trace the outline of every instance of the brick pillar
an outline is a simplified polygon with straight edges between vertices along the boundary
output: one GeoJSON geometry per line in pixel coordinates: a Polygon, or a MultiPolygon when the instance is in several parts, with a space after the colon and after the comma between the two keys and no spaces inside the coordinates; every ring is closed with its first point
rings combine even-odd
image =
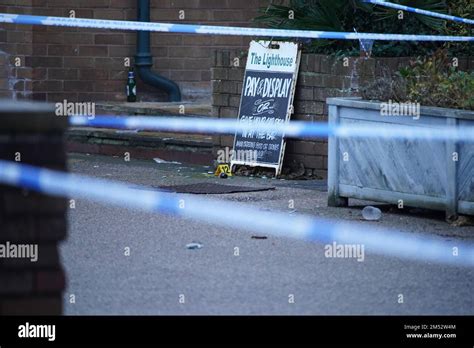
{"type": "MultiPolygon", "coordinates": [[[[66,237],[67,223],[66,219],[67,199],[46,196],[35,192],[13,187],[0,185],[0,315],[58,315],[62,313],[62,293],[65,288],[65,276],[59,256],[59,243],[66,237]],[[29,246],[29,258],[14,258],[5,254],[5,249],[17,250],[22,246],[29,246]],[[37,261],[32,263],[35,245],[37,248],[37,261]]],[[[44,104],[22,103],[0,100],[0,158],[7,160],[60,170],[66,170],[66,159],[63,135],[67,125],[67,119],[55,116],[53,106],[44,104]]]]}

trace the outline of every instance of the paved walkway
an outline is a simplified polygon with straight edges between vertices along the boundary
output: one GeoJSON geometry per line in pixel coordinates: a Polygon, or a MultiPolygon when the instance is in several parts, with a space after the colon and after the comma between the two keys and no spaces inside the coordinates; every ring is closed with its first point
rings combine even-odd
{"type": "MultiPolygon", "coordinates": [[[[68,241],[63,244],[62,255],[69,278],[69,285],[65,297],[65,313],[70,314],[369,314],[474,314],[474,300],[472,294],[474,270],[397,259],[366,253],[363,263],[353,259],[325,258],[324,245],[282,238],[254,239],[252,232],[224,228],[159,214],[153,215],[79,200],[69,214],[70,228],[68,241]],[[186,245],[192,242],[202,243],[202,249],[188,250],[186,245]],[[67,303],[70,293],[76,295],[76,304],[67,303]],[[130,256],[124,256],[126,247],[130,247],[130,256]],[[240,256],[234,256],[237,246],[240,256]]],[[[141,161],[124,162],[121,158],[74,155],[70,158],[70,171],[105,178],[152,186],[214,181],[235,185],[275,185],[275,191],[221,195],[212,198],[242,202],[258,209],[290,212],[289,200],[294,200],[296,213],[346,220],[360,226],[375,224],[361,220],[361,208],[369,202],[354,201],[350,208],[329,208],[326,203],[325,183],[321,181],[287,181],[249,178],[217,179],[206,175],[209,168],[201,166],[188,166],[141,161]]],[[[453,227],[444,222],[444,213],[390,211],[390,206],[381,206],[384,211],[382,220],[376,224],[422,235],[437,235],[447,240],[474,241],[474,227],[453,227]]]]}

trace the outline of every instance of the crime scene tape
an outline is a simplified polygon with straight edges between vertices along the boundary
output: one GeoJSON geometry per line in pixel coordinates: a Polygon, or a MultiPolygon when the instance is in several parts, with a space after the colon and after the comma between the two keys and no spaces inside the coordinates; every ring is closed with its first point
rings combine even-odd
{"type": "Polygon", "coordinates": [[[460,266],[474,266],[474,245],[463,242],[449,242],[436,237],[416,236],[406,233],[351,223],[346,223],[304,215],[265,211],[230,202],[198,198],[186,195],[153,191],[145,186],[128,187],[125,183],[88,177],[81,175],[65,173],[18,163],[0,160],[0,183],[19,187],[54,196],[91,200],[102,203],[150,212],[160,212],[195,219],[202,222],[267,234],[279,237],[293,238],[313,242],[362,244],[368,253],[388,255],[393,257],[460,266]],[[457,248],[458,252],[454,256],[453,248],[457,248]]]}
{"type": "Polygon", "coordinates": [[[158,23],[148,22],[93,19],[60,17],[51,17],[0,13],[0,23],[5,23],[31,25],[56,26],[90,28],[121,30],[133,30],[159,32],[219,35],[281,37],[319,39],[370,40],[393,41],[443,41],[474,42],[474,37],[460,36],[415,35],[393,34],[362,33],[297,30],[273,29],[240,27],[199,25],[189,24],[158,23]]]}
{"type": "Polygon", "coordinates": [[[80,127],[112,128],[136,130],[150,130],[163,132],[182,133],[225,134],[265,132],[273,136],[282,135],[288,138],[322,138],[333,136],[340,138],[380,138],[414,140],[428,140],[439,141],[448,140],[470,142],[474,142],[474,127],[465,126],[461,127],[448,126],[439,128],[429,127],[414,127],[391,124],[372,126],[374,125],[342,124],[336,125],[320,122],[314,122],[296,121],[277,123],[253,122],[249,119],[245,120],[205,118],[148,116],[144,117],[140,116],[97,116],[90,118],[83,116],[71,116],[69,122],[71,126],[80,127]]]}
{"type": "Polygon", "coordinates": [[[474,20],[440,13],[421,9],[407,6],[399,4],[389,2],[381,0],[362,0],[362,2],[369,3],[395,9],[397,9],[428,16],[435,17],[447,20],[463,23],[470,24],[474,24],[474,20]]]}

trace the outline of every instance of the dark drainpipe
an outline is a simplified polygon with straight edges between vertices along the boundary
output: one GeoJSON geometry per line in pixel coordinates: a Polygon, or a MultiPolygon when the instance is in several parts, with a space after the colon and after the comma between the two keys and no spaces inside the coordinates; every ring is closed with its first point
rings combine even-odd
{"type": "MultiPolygon", "coordinates": [[[[138,31],[137,36],[137,52],[135,58],[136,71],[143,82],[159,89],[167,92],[169,97],[169,101],[173,102],[177,102],[181,101],[181,95],[179,87],[176,83],[155,73],[151,69],[153,63],[153,59],[151,55],[150,42],[150,31],[138,31]]],[[[137,5],[138,21],[145,22],[150,22],[150,0],[138,0],[137,5]]]]}

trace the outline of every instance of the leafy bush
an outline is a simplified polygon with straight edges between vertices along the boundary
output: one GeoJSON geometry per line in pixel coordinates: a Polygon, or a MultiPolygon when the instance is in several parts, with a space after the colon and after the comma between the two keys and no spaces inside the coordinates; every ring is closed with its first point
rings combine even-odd
{"type": "Polygon", "coordinates": [[[465,72],[457,70],[452,64],[452,60],[448,58],[446,50],[438,50],[436,53],[429,57],[422,58],[420,57],[411,62],[409,66],[399,70],[395,78],[385,78],[379,79],[365,87],[361,88],[361,94],[364,99],[377,100],[391,100],[399,102],[417,102],[422,105],[429,106],[450,107],[452,108],[474,110],[474,72],[465,72]]]}
{"type": "MultiPolygon", "coordinates": [[[[455,0],[453,1],[449,1],[449,12],[461,17],[470,19],[474,18],[474,0],[455,0]]],[[[462,36],[474,36],[474,26],[450,21],[447,23],[445,32],[447,35],[462,36]]],[[[474,45],[466,43],[465,44],[453,43],[447,43],[443,46],[448,49],[451,56],[458,56],[468,54],[466,55],[473,56],[474,54],[474,45]]]]}
{"type": "MultiPolygon", "coordinates": [[[[272,4],[267,7],[260,9],[260,15],[255,20],[273,28],[317,30],[343,32],[367,32],[438,35],[442,34],[451,35],[472,35],[472,29],[469,25],[448,23],[441,19],[407,12],[403,13],[403,20],[398,19],[398,10],[383,7],[365,3],[358,0],[289,0],[289,6],[277,4],[272,4]]],[[[473,55],[474,50],[472,44],[453,43],[448,44],[424,42],[395,42],[377,41],[374,46],[372,54],[382,56],[408,56],[429,53],[441,47],[449,47],[453,54],[473,55]]],[[[443,0],[394,0],[393,2],[422,9],[443,13],[451,13],[455,15],[472,18],[474,11],[472,0],[450,0],[449,5],[443,0]]],[[[303,42],[305,51],[310,52],[328,54],[342,52],[346,54],[359,55],[359,45],[358,41],[340,40],[308,40],[303,42]]]]}

